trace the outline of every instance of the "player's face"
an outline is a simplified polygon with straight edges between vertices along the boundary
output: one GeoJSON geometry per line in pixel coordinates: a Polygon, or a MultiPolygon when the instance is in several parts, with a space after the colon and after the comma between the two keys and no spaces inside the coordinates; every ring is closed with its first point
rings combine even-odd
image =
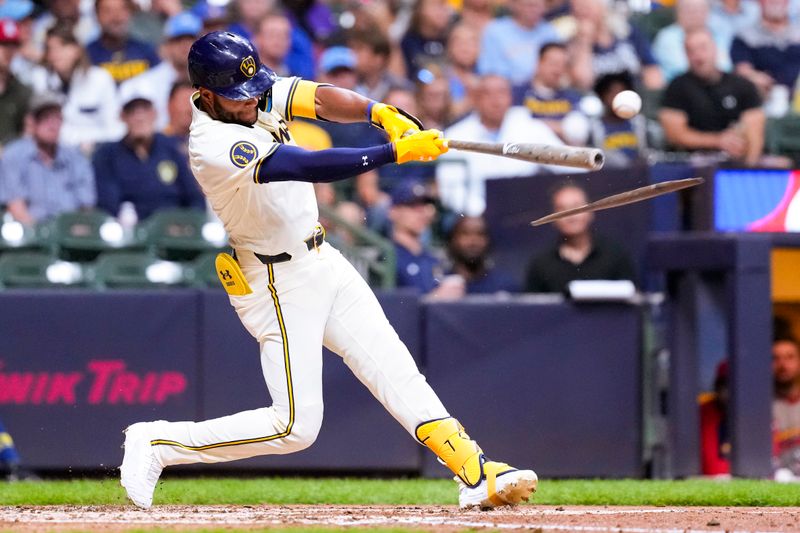
{"type": "Polygon", "coordinates": [[[204,109],[212,118],[225,122],[243,125],[249,127],[256,123],[257,119],[257,110],[258,98],[253,98],[241,101],[237,101],[228,99],[215,94],[210,91],[200,88],[201,96],[204,105],[204,109]]]}
{"type": "Polygon", "coordinates": [[[800,379],[800,351],[795,343],[788,341],[779,341],[774,343],[772,348],[773,362],[773,373],[775,382],[781,385],[789,385],[800,379]]]}

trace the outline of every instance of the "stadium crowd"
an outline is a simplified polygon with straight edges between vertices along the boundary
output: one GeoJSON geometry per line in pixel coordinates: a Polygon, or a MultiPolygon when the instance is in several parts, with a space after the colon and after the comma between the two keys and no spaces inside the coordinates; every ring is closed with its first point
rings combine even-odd
{"type": "MultiPolygon", "coordinates": [[[[229,30],[253,41],[263,62],[281,76],[297,76],[337,85],[403,109],[452,138],[498,142],[528,139],[543,143],[597,146],[606,152],[608,165],[622,167],[653,158],[728,161],[738,165],[791,166],[791,159],[765,151],[767,121],[800,112],[800,2],[793,0],[681,0],[650,5],[613,0],[0,0],[0,213],[30,228],[69,211],[99,209],[129,225],[170,207],[208,211],[186,160],[193,88],[188,80],[187,55],[193,40],[211,30],[229,30]],[[610,110],[615,95],[631,88],[644,96],[644,113],[626,121],[610,110]]],[[[317,185],[318,201],[336,216],[326,221],[331,239],[347,246],[354,237],[337,229],[337,219],[369,229],[392,241],[397,255],[397,283],[438,298],[457,298],[467,293],[563,291],[568,280],[580,277],[632,279],[636,277],[627,255],[613,243],[592,235],[590,215],[558,225],[559,241],[553,249],[533,250],[524,283],[495,268],[490,257],[489,232],[484,219],[486,180],[568,170],[476,154],[450,152],[435,164],[392,165],[343,183],[317,185]]],[[[296,120],[289,125],[292,137],[303,147],[364,146],[386,142],[381,132],[367,124],[346,125],[296,120]]],[[[565,208],[587,202],[586,192],[569,181],[553,192],[553,208],[565,208]]],[[[10,439],[0,424],[0,449],[10,457],[10,439]]],[[[798,376],[790,394],[796,404],[798,376]]]]}

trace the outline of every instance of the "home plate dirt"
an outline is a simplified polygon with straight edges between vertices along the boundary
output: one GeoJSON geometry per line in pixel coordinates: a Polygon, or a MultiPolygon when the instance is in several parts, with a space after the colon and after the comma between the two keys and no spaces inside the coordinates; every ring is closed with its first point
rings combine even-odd
{"type": "Polygon", "coordinates": [[[42,531],[47,530],[115,531],[151,527],[166,529],[303,527],[325,528],[360,527],[397,527],[430,531],[449,531],[473,529],[521,529],[558,532],[565,531],[588,532],[678,532],[697,531],[708,532],[731,531],[765,532],[772,531],[800,531],[800,508],[664,507],[645,508],[623,507],[574,507],[528,506],[484,512],[464,511],[448,506],[324,506],[296,505],[289,506],[256,505],[252,506],[156,506],[147,512],[128,506],[40,506],[0,507],[0,530],[42,531]]]}

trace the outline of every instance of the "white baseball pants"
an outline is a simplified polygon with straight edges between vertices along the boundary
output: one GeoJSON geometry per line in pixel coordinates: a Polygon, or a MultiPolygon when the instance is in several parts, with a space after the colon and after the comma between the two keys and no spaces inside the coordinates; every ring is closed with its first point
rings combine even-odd
{"type": "Polygon", "coordinates": [[[269,454],[285,454],[301,450],[313,444],[320,429],[323,416],[322,377],[322,345],[339,355],[358,378],[412,436],[419,423],[449,416],[443,405],[418,369],[408,350],[387,320],[372,290],[345,258],[327,242],[317,250],[300,251],[288,262],[264,265],[250,252],[239,252],[238,261],[253,292],[245,296],[230,296],[231,302],[248,331],[259,341],[263,374],[273,401],[272,406],[201,422],[159,422],[152,441],[154,451],[163,466],[200,462],[213,463],[269,454]]]}

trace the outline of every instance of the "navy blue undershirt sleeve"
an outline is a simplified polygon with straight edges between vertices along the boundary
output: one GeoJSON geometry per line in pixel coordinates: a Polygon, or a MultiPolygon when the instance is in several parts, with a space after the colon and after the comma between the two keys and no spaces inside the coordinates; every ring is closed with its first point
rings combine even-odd
{"type": "Polygon", "coordinates": [[[282,181],[299,181],[315,183],[332,182],[355,176],[389,163],[394,163],[396,159],[393,144],[387,144],[362,148],[334,148],[317,151],[311,151],[290,145],[280,145],[273,151],[262,158],[255,167],[253,179],[258,184],[282,181]]]}

